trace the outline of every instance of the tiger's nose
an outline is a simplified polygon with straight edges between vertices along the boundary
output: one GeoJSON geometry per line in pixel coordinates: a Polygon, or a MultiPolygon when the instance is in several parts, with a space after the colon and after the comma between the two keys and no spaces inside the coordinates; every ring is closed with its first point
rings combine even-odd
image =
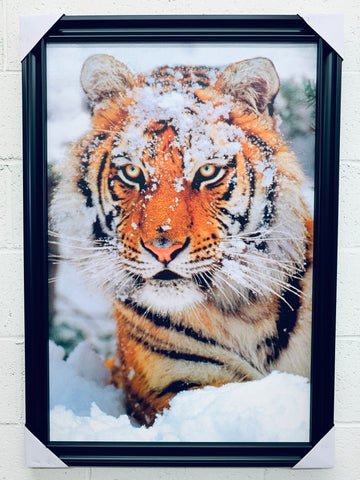
{"type": "Polygon", "coordinates": [[[157,259],[159,261],[163,263],[168,263],[176,257],[189,243],[189,238],[184,243],[168,244],[171,242],[167,241],[159,242],[161,241],[153,242],[156,244],[144,243],[143,245],[146,249],[152,253],[157,259]]]}

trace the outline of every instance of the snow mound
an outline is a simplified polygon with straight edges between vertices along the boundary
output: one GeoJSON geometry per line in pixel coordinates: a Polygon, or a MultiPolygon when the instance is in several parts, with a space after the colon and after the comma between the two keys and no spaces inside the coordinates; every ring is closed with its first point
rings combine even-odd
{"type": "Polygon", "coordinates": [[[89,342],[82,342],[65,362],[63,349],[50,342],[50,349],[50,428],[52,441],[89,441],[190,442],[305,442],[309,440],[310,396],[310,385],[307,378],[286,373],[274,372],[261,380],[243,383],[228,384],[220,387],[207,387],[197,390],[180,392],[171,402],[171,408],[158,417],[151,428],[135,426],[125,412],[123,395],[121,391],[108,384],[108,373],[101,360],[91,349],[89,342]]]}
{"type": "Polygon", "coordinates": [[[110,372],[104,365],[99,356],[92,350],[90,342],[86,341],[79,344],[69,356],[65,362],[64,358],[65,352],[63,348],[50,341],[49,347],[50,389],[50,410],[61,404],[76,416],[85,417],[91,415],[91,403],[95,402],[103,413],[116,417],[125,412],[122,392],[109,384],[110,378],[110,372]]]}

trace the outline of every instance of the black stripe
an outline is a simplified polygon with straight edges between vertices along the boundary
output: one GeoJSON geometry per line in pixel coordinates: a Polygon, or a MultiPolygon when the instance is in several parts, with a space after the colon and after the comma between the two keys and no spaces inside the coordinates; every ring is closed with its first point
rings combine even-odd
{"type": "MultiPolygon", "coordinates": [[[[120,223],[119,221],[118,227],[119,227],[130,217],[130,213],[126,215],[125,215],[122,217],[121,218],[120,223]]],[[[139,253],[141,252],[136,252],[139,253]]]]}
{"type": "Polygon", "coordinates": [[[93,224],[93,235],[95,240],[104,240],[110,237],[103,231],[99,217],[98,215],[96,218],[96,220],[93,224]]]}
{"type": "Polygon", "coordinates": [[[223,222],[221,218],[217,216],[212,217],[219,223],[222,228],[223,226],[223,229],[227,231],[229,230],[229,226],[223,222]]]}
{"type": "Polygon", "coordinates": [[[249,135],[248,138],[252,144],[256,146],[266,155],[272,155],[273,153],[273,149],[263,140],[261,138],[254,135],[249,135]]]}
{"type": "Polygon", "coordinates": [[[86,199],[86,207],[91,207],[93,206],[92,193],[89,186],[88,182],[83,178],[81,178],[78,182],[77,184],[79,189],[86,199]]]}
{"type": "Polygon", "coordinates": [[[173,73],[168,71],[167,69],[165,72],[162,72],[158,71],[152,74],[152,77],[157,78],[173,76],[173,73]]]}
{"type": "MultiPolygon", "coordinates": [[[[274,177],[271,184],[267,189],[266,194],[266,202],[263,213],[263,217],[262,222],[259,226],[271,226],[272,221],[274,217],[275,211],[275,205],[274,201],[276,192],[277,183],[274,177]]],[[[272,148],[263,140],[261,138],[254,135],[249,135],[248,138],[252,144],[258,147],[264,156],[264,160],[266,164],[269,164],[269,158],[274,152],[273,148],[272,148]]]]}
{"type": "Polygon", "coordinates": [[[195,387],[200,387],[203,385],[200,383],[193,383],[180,380],[178,380],[171,383],[157,394],[157,397],[161,397],[169,393],[171,393],[175,394],[181,391],[188,390],[195,387]]]}
{"type": "Polygon", "coordinates": [[[301,281],[312,263],[307,259],[304,269],[300,275],[296,277],[292,277],[288,279],[288,288],[283,294],[284,301],[280,300],[279,305],[278,318],[276,324],[277,333],[272,337],[266,339],[267,363],[268,365],[275,361],[279,357],[281,350],[286,349],[288,345],[291,333],[292,333],[297,323],[298,311],[301,305],[301,297],[294,292],[301,290],[301,281]]]}
{"type": "Polygon", "coordinates": [[[239,233],[244,230],[249,221],[249,216],[252,204],[252,201],[255,194],[255,172],[252,164],[249,158],[246,158],[246,164],[247,174],[249,181],[250,186],[249,195],[249,199],[247,207],[244,215],[240,215],[234,216],[234,222],[237,221],[240,225],[240,229],[239,233]]]}
{"type": "MultiPolygon", "coordinates": [[[[185,169],[184,158],[183,152],[178,148],[174,146],[170,147],[172,148],[172,152],[175,151],[176,151],[176,152],[179,156],[181,160],[181,168],[184,169],[185,169]]],[[[174,161],[173,163],[175,163],[174,161]]]]}
{"type": "Polygon", "coordinates": [[[105,154],[103,156],[99,170],[97,177],[97,182],[98,194],[99,204],[102,205],[101,188],[101,183],[103,171],[104,171],[108,155],[108,152],[105,152],[105,154]]]}
{"type": "Polygon", "coordinates": [[[120,197],[111,190],[111,197],[113,201],[117,202],[121,200],[121,199],[123,200],[125,199],[120,197]]]}
{"type": "Polygon", "coordinates": [[[205,82],[201,80],[196,79],[194,80],[187,80],[182,82],[182,85],[186,85],[187,86],[192,87],[196,85],[198,85],[203,88],[208,87],[210,83],[211,82],[205,82]]]}
{"type": "Polygon", "coordinates": [[[196,70],[194,72],[193,70],[193,75],[195,75],[197,77],[201,77],[201,78],[209,80],[209,79],[208,75],[200,72],[196,70]]]}
{"type": "Polygon", "coordinates": [[[184,111],[187,113],[191,114],[192,115],[196,115],[196,112],[190,108],[189,107],[185,107],[184,111]]]}
{"type": "Polygon", "coordinates": [[[268,243],[265,241],[259,241],[261,242],[257,243],[256,236],[253,240],[249,235],[249,239],[242,239],[243,242],[247,245],[252,245],[259,251],[263,252],[268,250],[268,243]]]}
{"type": "Polygon", "coordinates": [[[151,312],[144,308],[137,305],[132,304],[132,302],[126,299],[125,304],[138,314],[139,316],[144,317],[150,321],[156,326],[171,330],[172,329],[184,334],[189,337],[190,337],[199,342],[213,345],[217,345],[223,348],[227,348],[226,347],[217,343],[216,340],[202,335],[194,330],[190,327],[185,327],[185,326],[173,323],[168,316],[161,316],[157,314],[151,312]]]}
{"type": "MultiPolygon", "coordinates": [[[[236,355],[244,360],[254,368],[258,370],[257,366],[249,359],[243,357],[240,352],[236,352],[231,348],[219,343],[214,338],[205,337],[191,328],[172,323],[169,317],[161,316],[153,313],[137,305],[132,304],[128,299],[124,303],[139,315],[143,316],[156,325],[156,326],[171,330],[173,329],[180,333],[184,333],[186,336],[190,337],[199,342],[216,346],[226,351],[236,355]]],[[[237,371],[228,365],[225,367],[232,370],[232,372],[238,375],[237,371]]],[[[215,361],[208,360],[212,363],[217,363],[222,365],[226,365],[224,363],[214,360],[215,361]]],[[[155,352],[161,352],[163,351],[153,347],[155,352]]],[[[140,343],[142,343],[142,339],[134,338],[140,343]]],[[[205,358],[201,356],[193,355],[194,357],[205,358]]]]}
{"type": "Polygon", "coordinates": [[[147,134],[147,133],[151,133],[157,135],[158,135],[165,132],[170,127],[175,134],[177,133],[175,128],[172,124],[171,126],[171,121],[174,119],[170,119],[168,120],[161,120],[156,122],[156,124],[161,126],[161,127],[157,129],[149,128],[145,129],[144,133],[147,134]]]}
{"type": "Polygon", "coordinates": [[[204,104],[206,103],[202,100],[201,100],[197,94],[193,93],[195,102],[199,104],[204,104]]]}
{"type": "Polygon", "coordinates": [[[268,243],[265,241],[263,241],[259,243],[254,242],[255,247],[258,251],[262,251],[263,252],[268,250],[268,243]]]}
{"type": "Polygon", "coordinates": [[[112,224],[114,216],[113,217],[113,213],[111,210],[105,217],[106,225],[109,230],[113,229],[112,228],[112,224]]]}
{"type": "Polygon", "coordinates": [[[245,213],[245,216],[240,215],[236,215],[232,214],[225,208],[221,208],[220,210],[224,215],[228,216],[231,220],[231,224],[234,225],[235,223],[239,223],[240,227],[239,233],[244,230],[245,227],[248,221],[248,215],[249,214],[245,213]]]}
{"type": "Polygon", "coordinates": [[[230,181],[229,184],[227,191],[224,193],[220,200],[229,201],[231,198],[232,194],[234,190],[237,185],[235,181],[230,181]]]}
{"type": "Polygon", "coordinates": [[[276,209],[275,206],[275,201],[274,203],[277,187],[277,183],[275,179],[274,178],[271,184],[267,189],[266,196],[266,203],[264,208],[262,222],[260,226],[259,224],[259,228],[262,226],[271,226],[272,222],[274,218],[276,209]]]}
{"type": "Polygon", "coordinates": [[[99,134],[94,136],[92,143],[87,144],[83,153],[79,155],[78,156],[80,160],[81,164],[81,171],[84,176],[87,172],[89,164],[89,160],[92,155],[93,151],[97,148],[98,141],[102,141],[106,139],[107,137],[105,133],[101,133],[99,134]]]}
{"type": "MultiPolygon", "coordinates": [[[[254,197],[255,193],[255,172],[252,164],[250,159],[246,158],[246,166],[249,180],[250,186],[250,195],[249,193],[250,200],[254,197]]],[[[248,210],[250,207],[250,203],[249,201],[248,210]]]]}
{"type": "Polygon", "coordinates": [[[132,333],[129,333],[130,337],[138,343],[142,345],[149,350],[160,355],[162,355],[175,360],[184,360],[189,362],[204,363],[208,363],[217,365],[224,366],[224,363],[218,360],[200,355],[195,354],[191,354],[183,352],[179,352],[174,350],[161,349],[156,346],[152,345],[148,342],[143,340],[142,338],[138,337],[132,333]]]}

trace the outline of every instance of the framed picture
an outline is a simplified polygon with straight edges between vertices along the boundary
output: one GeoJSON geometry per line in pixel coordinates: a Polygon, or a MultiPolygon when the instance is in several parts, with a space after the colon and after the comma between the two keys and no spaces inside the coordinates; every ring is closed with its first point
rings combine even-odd
{"type": "Polygon", "coordinates": [[[64,465],[138,465],[295,466],[312,453],[333,429],[333,409],[340,83],[341,58],[338,53],[299,16],[241,17],[61,17],[23,59],[26,349],[26,433],[29,442],[44,450],[46,459],[29,460],[31,466],[49,466],[49,457],[64,465]]]}

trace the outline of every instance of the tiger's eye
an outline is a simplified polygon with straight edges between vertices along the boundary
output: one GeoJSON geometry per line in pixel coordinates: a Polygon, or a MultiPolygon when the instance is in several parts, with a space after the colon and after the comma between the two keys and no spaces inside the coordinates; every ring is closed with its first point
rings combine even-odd
{"type": "Polygon", "coordinates": [[[205,165],[200,168],[199,171],[202,176],[206,178],[212,177],[215,173],[216,172],[216,168],[214,165],[208,164],[209,165],[205,165]]]}
{"type": "Polygon", "coordinates": [[[136,179],[140,175],[141,171],[142,170],[138,167],[134,165],[127,165],[125,168],[125,172],[128,177],[132,179],[136,179]]]}

